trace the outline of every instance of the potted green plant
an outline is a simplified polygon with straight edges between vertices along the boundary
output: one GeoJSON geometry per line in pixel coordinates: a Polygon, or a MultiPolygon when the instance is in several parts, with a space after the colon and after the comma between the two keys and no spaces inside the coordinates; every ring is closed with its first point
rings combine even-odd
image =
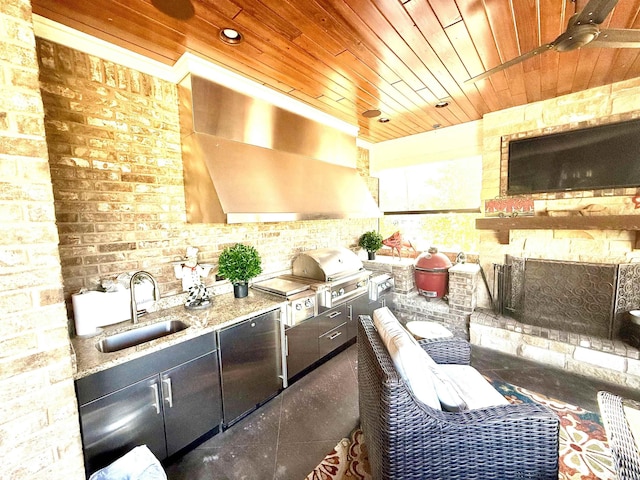
{"type": "Polygon", "coordinates": [[[232,283],[234,287],[234,297],[241,298],[248,296],[248,281],[258,275],[262,272],[261,262],[261,258],[258,252],[254,247],[238,243],[233,246],[224,249],[219,258],[218,274],[232,283]]]}
{"type": "Polygon", "coordinates": [[[374,260],[376,251],[380,249],[383,245],[383,238],[381,234],[374,230],[363,233],[358,242],[359,246],[367,251],[369,260],[374,260]]]}

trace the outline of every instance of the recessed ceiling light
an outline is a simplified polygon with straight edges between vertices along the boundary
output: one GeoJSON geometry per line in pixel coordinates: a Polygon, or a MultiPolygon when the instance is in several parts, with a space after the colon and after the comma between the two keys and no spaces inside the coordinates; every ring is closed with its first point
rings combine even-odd
{"type": "Polygon", "coordinates": [[[441,101],[435,104],[435,108],[443,108],[448,106],[450,104],[446,101],[441,101]]]}
{"type": "Polygon", "coordinates": [[[222,41],[230,45],[236,45],[242,42],[243,38],[242,34],[238,31],[232,28],[224,28],[220,30],[219,36],[222,41]]]}
{"type": "Polygon", "coordinates": [[[373,118],[378,116],[381,115],[381,111],[376,109],[372,109],[363,112],[362,115],[367,118],[373,118]]]}
{"type": "Polygon", "coordinates": [[[378,122],[382,123],[386,123],[390,122],[390,119],[386,117],[380,117],[382,118],[378,119],[378,122]]]}

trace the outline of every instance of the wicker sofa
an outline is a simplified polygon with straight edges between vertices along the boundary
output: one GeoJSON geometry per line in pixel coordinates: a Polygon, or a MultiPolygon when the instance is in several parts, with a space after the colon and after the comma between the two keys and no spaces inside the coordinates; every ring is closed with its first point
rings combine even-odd
{"type": "MultiPolygon", "coordinates": [[[[452,412],[432,408],[418,400],[397,371],[391,358],[376,329],[370,316],[360,316],[358,330],[358,372],[360,421],[368,451],[372,475],[375,480],[461,480],[558,479],[558,446],[559,418],[544,406],[535,404],[503,405],[493,407],[452,412]]],[[[438,363],[469,363],[470,344],[458,339],[422,340],[418,343],[438,363]]]]}

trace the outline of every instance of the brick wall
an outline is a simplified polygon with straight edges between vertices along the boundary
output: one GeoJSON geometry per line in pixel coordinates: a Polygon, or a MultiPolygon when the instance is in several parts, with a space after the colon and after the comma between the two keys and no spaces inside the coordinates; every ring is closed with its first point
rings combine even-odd
{"type": "MultiPolygon", "coordinates": [[[[39,38],[37,42],[41,74],[40,78],[45,111],[45,122],[59,234],[65,298],[82,287],[95,288],[101,279],[126,271],[147,270],[158,279],[163,297],[180,292],[181,284],[175,277],[170,262],[183,257],[187,246],[199,247],[200,261],[216,263],[221,249],[240,241],[255,246],[261,254],[264,272],[276,272],[289,269],[294,256],[301,250],[341,245],[355,247],[360,234],[377,227],[377,220],[333,220],[231,225],[215,224],[186,224],[182,162],[180,146],[177,92],[175,85],[39,38]]],[[[368,152],[360,148],[358,166],[362,172],[368,171],[368,152]]],[[[377,196],[377,179],[367,178],[368,186],[377,196]]]]}
{"type": "Polygon", "coordinates": [[[83,479],[84,475],[77,409],[75,397],[65,305],[63,300],[58,241],[43,122],[43,109],[38,83],[38,69],[31,18],[31,6],[28,0],[15,0],[10,2],[0,2],[0,23],[2,27],[0,57],[0,221],[2,232],[0,239],[0,369],[0,443],[3,453],[0,477],[10,479],[83,479]]]}

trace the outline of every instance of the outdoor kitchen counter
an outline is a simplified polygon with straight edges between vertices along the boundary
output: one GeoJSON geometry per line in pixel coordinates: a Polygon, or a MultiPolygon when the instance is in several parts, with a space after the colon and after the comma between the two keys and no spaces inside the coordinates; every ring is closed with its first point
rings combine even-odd
{"type": "Polygon", "coordinates": [[[277,297],[250,289],[248,297],[236,299],[232,293],[213,296],[213,306],[204,310],[187,310],[181,305],[149,313],[139,318],[138,324],[134,325],[130,320],[104,327],[101,333],[92,337],[73,337],[72,342],[75,380],[114,366],[225,327],[282,306],[284,302],[277,297]],[[102,353],[96,348],[96,344],[105,337],[139,327],[168,320],[179,320],[190,326],[184,330],[135,346],[111,353],[102,353]]]}

